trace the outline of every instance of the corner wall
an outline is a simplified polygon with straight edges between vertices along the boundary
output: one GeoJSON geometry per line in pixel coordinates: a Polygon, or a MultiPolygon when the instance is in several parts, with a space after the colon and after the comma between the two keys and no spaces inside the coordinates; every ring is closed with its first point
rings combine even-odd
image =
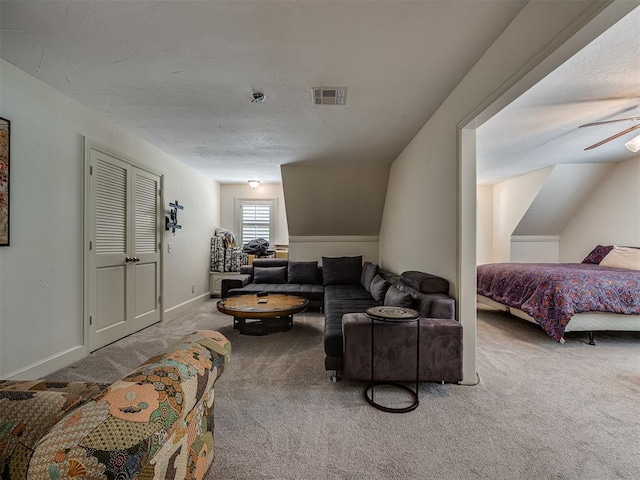
{"type": "Polygon", "coordinates": [[[164,198],[166,202],[177,200],[186,207],[180,214],[181,230],[164,236],[164,291],[163,308],[171,313],[208,294],[209,240],[220,219],[218,185],[151,145],[136,138],[124,130],[5,61],[0,59],[0,116],[11,120],[10,171],[11,192],[10,209],[11,246],[0,249],[0,379],[16,375],[22,378],[33,378],[47,374],[86,355],[87,349],[83,342],[83,223],[84,137],[134,159],[164,173],[164,198]],[[172,253],[167,253],[167,241],[172,243],[172,253]],[[191,285],[195,285],[195,293],[191,293],[191,285]]]}
{"type": "Polygon", "coordinates": [[[289,258],[293,260],[317,260],[321,262],[322,256],[363,256],[363,260],[378,263],[379,255],[379,235],[389,175],[389,165],[367,164],[356,164],[333,166],[325,166],[294,164],[288,164],[281,167],[290,237],[289,246],[289,258]]]}
{"type": "Polygon", "coordinates": [[[560,262],[580,262],[597,244],[610,245],[640,246],[640,156],[615,165],[615,166],[582,205],[580,209],[562,231],[560,237],[560,262]]]}
{"type": "Polygon", "coordinates": [[[465,139],[463,128],[474,129],[482,123],[475,120],[498,106],[537,81],[635,6],[618,1],[619,9],[583,35],[582,29],[611,2],[529,2],[471,70],[392,164],[380,236],[380,259],[383,267],[396,272],[412,269],[422,270],[442,276],[451,282],[451,292],[458,300],[458,317],[464,328],[464,384],[474,384],[476,380],[475,241],[476,237],[475,184],[475,153],[467,158],[464,153],[465,139]]]}
{"type": "Polygon", "coordinates": [[[494,197],[493,258],[493,262],[511,262],[511,237],[514,231],[542,188],[554,167],[549,167],[544,169],[529,173],[494,185],[494,197]]]}

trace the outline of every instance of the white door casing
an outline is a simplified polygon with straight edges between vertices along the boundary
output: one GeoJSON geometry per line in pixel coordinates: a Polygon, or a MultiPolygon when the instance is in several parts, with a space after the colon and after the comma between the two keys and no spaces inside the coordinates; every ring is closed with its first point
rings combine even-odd
{"type": "Polygon", "coordinates": [[[88,159],[88,197],[89,249],[87,257],[89,263],[86,301],[88,305],[89,327],[89,350],[94,350],[159,321],[161,317],[161,250],[160,245],[162,218],[160,210],[161,176],[135,165],[119,156],[90,144],[87,149],[88,159]]]}

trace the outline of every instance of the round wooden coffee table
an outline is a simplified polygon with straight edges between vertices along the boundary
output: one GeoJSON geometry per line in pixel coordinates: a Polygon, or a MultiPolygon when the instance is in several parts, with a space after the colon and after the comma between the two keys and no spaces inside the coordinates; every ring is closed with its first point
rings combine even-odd
{"type": "Polygon", "coordinates": [[[225,298],[217,302],[217,307],[220,312],[234,317],[233,328],[239,330],[241,334],[250,335],[266,335],[273,332],[290,330],[293,326],[293,315],[305,311],[310,303],[307,299],[293,295],[279,294],[270,294],[262,296],[255,294],[248,294],[225,298]]]}

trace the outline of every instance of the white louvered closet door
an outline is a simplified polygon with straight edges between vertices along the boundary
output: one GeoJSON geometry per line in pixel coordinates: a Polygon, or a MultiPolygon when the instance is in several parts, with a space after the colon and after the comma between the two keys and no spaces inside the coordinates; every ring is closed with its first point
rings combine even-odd
{"type": "Polygon", "coordinates": [[[90,351],[113,342],[160,320],[160,257],[158,244],[160,232],[159,199],[160,177],[139,169],[108,154],[92,149],[90,153],[90,234],[91,240],[89,278],[90,351]]]}

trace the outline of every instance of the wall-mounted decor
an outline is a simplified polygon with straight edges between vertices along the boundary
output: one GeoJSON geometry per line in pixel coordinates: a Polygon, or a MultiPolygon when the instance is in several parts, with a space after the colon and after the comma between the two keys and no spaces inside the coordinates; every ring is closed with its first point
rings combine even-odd
{"type": "Polygon", "coordinates": [[[8,246],[9,244],[9,173],[10,144],[10,121],[0,117],[0,246],[8,246]]]}
{"type": "Polygon", "coordinates": [[[169,203],[170,209],[170,217],[165,217],[166,221],[165,227],[167,231],[171,229],[173,234],[175,235],[175,230],[183,228],[178,224],[177,211],[179,210],[183,210],[183,206],[179,205],[178,201],[176,199],[175,203],[169,203]]]}

